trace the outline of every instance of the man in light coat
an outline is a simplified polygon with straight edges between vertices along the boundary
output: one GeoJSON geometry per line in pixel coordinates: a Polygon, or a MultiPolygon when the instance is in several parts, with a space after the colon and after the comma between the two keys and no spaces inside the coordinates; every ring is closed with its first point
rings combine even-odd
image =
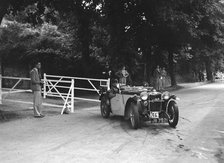
{"type": "Polygon", "coordinates": [[[158,65],[154,72],[155,84],[155,89],[157,90],[161,90],[161,84],[162,86],[161,81],[161,71],[159,65],[158,65]]]}
{"type": "Polygon", "coordinates": [[[42,113],[42,103],[41,86],[42,82],[41,81],[40,68],[41,70],[41,63],[39,62],[37,63],[36,63],[35,67],[31,70],[30,74],[31,82],[31,89],[34,95],[33,98],[34,117],[39,118],[41,118],[45,116],[42,113]]]}
{"type": "Polygon", "coordinates": [[[119,76],[119,83],[123,85],[126,85],[127,78],[129,75],[128,71],[127,71],[125,66],[123,66],[122,69],[115,73],[117,74],[115,74],[118,78],[119,76]]]}
{"type": "Polygon", "coordinates": [[[166,86],[166,81],[167,73],[165,69],[165,67],[163,67],[161,71],[162,82],[162,86],[161,89],[164,90],[166,86]]]}

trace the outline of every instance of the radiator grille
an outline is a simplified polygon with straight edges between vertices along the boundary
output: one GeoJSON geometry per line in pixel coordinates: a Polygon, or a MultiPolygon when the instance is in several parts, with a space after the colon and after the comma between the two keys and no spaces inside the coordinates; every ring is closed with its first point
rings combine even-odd
{"type": "Polygon", "coordinates": [[[162,109],[162,102],[150,102],[149,109],[151,111],[161,111],[162,109]]]}

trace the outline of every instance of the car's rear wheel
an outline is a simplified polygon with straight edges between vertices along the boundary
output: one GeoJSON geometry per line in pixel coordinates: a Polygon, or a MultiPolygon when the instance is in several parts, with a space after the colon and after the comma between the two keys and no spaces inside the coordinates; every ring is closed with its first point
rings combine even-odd
{"type": "Polygon", "coordinates": [[[101,110],[101,114],[103,118],[108,118],[110,115],[111,110],[110,109],[109,100],[105,97],[104,96],[101,100],[101,105],[100,106],[101,110]]]}
{"type": "Polygon", "coordinates": [[[168,113],[169,117],[168,122],[171,127],[175,128],[178,123],[179,117],[179,110],[177,104],[175,102],[171,102],[168,107],[168,113]]]}
{"type": "Polygon", "coordinates": [[[130,118],[130,123],[132,128],[134,129],[138,129],[140,126],[140,121],[138,109],[137,105],[132,102],[130,105],[130,116],[129,114],[130,118]]]}

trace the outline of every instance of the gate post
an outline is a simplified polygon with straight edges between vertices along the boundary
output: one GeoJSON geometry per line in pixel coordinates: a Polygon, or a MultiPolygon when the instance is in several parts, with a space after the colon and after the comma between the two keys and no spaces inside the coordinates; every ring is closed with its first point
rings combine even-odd
{"type": "Polygon", "coordinates": [[[107,83],[107,90],[110,90],[110,78],[108,78],[107,83]]]}
{"type": "Polygon", "coordinates": [[[2,104],[2,75],[0,73],[0,104],[2,104]]]}
{"type": "Polygon", "coordinates": [[[71,82],[71,113],[74,113],[74,79],[72,79],[71,82]]]}
{"type": "Polygon", "coordinates": [[[44,88],[43,96],[45,100],[46,97],[46,83],[47,81],[46,77],[46,73],[44,73],[44,87],[43,90],[44,88]]]}

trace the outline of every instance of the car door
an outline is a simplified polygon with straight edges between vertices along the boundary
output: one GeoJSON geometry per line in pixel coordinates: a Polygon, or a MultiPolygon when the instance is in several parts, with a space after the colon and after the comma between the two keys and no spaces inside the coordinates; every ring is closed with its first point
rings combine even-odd
{"type": "Polygon", "coordinates": [[[116,94],[116,96],[111,99],[111,105],[112,113],[115,115],[119,115],[124,116],[124,111],[125,107],[124,109],[123,99],[123,95],[121,94],[116,94]]]}

